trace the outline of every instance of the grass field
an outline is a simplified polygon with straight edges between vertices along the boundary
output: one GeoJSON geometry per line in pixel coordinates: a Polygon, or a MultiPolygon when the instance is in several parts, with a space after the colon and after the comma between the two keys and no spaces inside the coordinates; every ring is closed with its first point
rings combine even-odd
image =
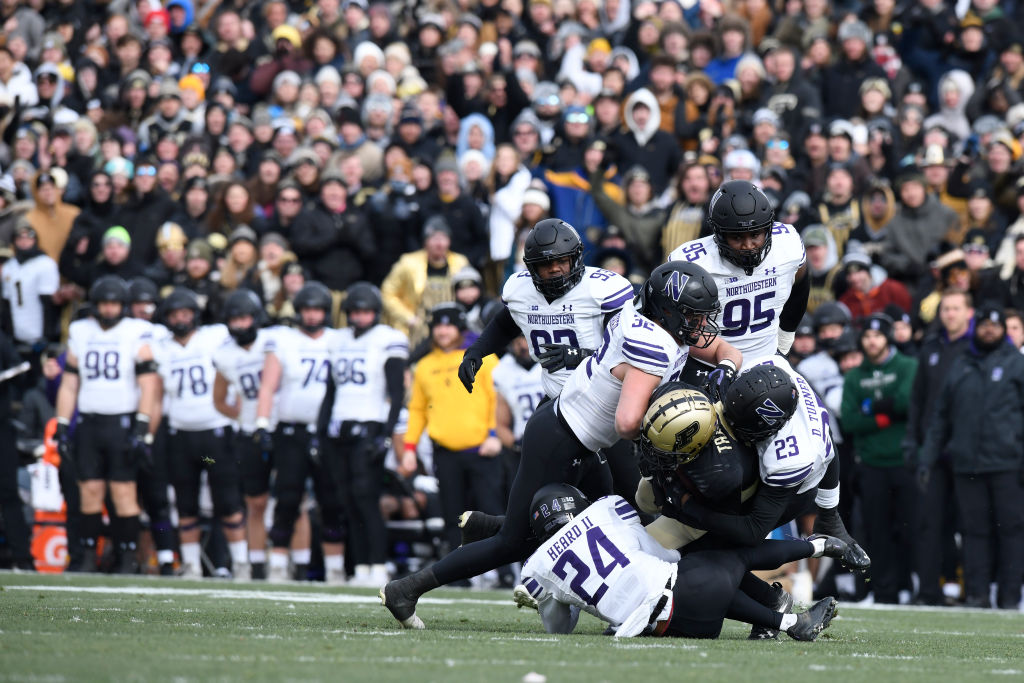
{"type": "Polygon", "coordinates": [[[659,680],[742,681],[792,681],[832,679],[844,681],[955,681],[1024,678],[1024,613],[946,609],[860,609],[843,605],[829,630],[816,643],[745,641],[747,628],[729,621],[720,641],[653,639],[616,640],[599,635],[604,625],[584,614],[574,636],[545,635],[535,612],[515,609],[507,592],[446,590],[434,592],[419,604],[428,631],[402,631],[370,590],[320,588],[299,584],[280,586],[108,577],[0,575],[0,681],[214,681],[225,680],[318,681],[457,681],[518,682],[530,670],[544,674],[551,683],[569,681],[640,683],[659,680]]]}

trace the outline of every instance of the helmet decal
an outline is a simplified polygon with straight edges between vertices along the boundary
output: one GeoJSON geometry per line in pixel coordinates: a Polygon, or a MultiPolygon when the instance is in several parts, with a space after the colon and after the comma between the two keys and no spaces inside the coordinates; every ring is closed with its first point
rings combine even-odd
{"type": "Polygon", "coordinates": [[[688,274],[677,271],[672,271],[666,281],[662,292],[677,303],[683,289],[690,278],[688,274]]]}
{"type": "Polygon", "coordinates": [[[756,413],[769,424],[773,425],[776,424],[777,420],[785,418],[785,411],[779,408],[772,399],[768,398],[763,401],[761,405],[755,408],[756,413]]]}

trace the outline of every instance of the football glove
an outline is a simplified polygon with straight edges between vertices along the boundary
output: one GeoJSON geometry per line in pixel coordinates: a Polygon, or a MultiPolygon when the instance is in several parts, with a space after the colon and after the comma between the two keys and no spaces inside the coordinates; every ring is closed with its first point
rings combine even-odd
{"type": "Polygon", "coordinates": [[[472,393],[475,377],[482,365],[482,357],[472,346],[465,351],[463,359],[458,369],[458,376],[463,385],[469,393],[472,393]]]}
{"type": "Polygon", "coordinates": [[[542,351],[537,358],[544,370],[552,373],[562,369],[574,369],[589,356],[595,352],[590,349],[584,349],[562,344],[541,344],[542,351]]]}
{"type": "Polygon", "coordinates": [[[139,463],[143,470],[150,471],[153,466],[152,451],[153,435],[149,433],[150,422],[148,416],[138,415],[133,426],[130,443],[132,451],[138,459],[139,463]]]}
{"type": "Polygon", "coordinates": [[[721,402],[736,377],[736,370],[735,366],[731,361],[725,360],[720,363],[709,373],[703,388],[704,392],[711,398],[712,402],[721,402]]]}
{"type": "Polygon", "coordinates": [[[308,447],[308,453],[313,463],[318,466],[321,464],[321,447],[319,437],[313,434],[310,439],[308,447]]]}
{"type": "Polygon", "coordinates": [[[268,459],[270,454],[273,450],[273,437],[267,428],[258,428],[253,434],[253,439],[261,453],[264,460],[268,459]]]}

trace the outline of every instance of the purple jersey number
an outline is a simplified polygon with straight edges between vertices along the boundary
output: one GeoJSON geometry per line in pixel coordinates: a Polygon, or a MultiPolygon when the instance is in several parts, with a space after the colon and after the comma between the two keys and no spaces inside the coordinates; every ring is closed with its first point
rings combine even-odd
{"type": "Polygon", "coordinates": [[[535,329],[530,331],[530,340],[535,356],[539,356],[542,351],[540,344],[565,344],[579,349],[579,343],[576,335],[574,331],[570,329],[563,329],[553,330],[550,334],[547,330],[535,329]]]}
{"type": "MultiPolygon", "coordinates": [[[[602,579],[607,578],[617,566],[626,567],[630,562],[599,527],[592,527],[586,534],[587,542],[594,568],[602,579]],[[610,556],[611,561],[605,565],[602,550],[610,556]]],[[[566,550],[552,568],[553,574],[564,580],[568,578],[566,564],[572,565],[576,575],[570,583],[570,588],[578,597],[591,606],[596,606],[609,587],[603,582],[592,595],[582,586],[591,574],[590,568],[573,550],[566,550]]]]}
{"type": "Polygon", "coordinates": [[[775,318],[775,310],[769,307],[766,311],[763,306],[766,301],[774,297],[773,290],[756,295],[752,302],[748,299],[736,299],[728,302],[723,308],[721,323],[721,335],[727,337],[738,337],[750,332],[758,332],[768,327],[775,318]]]}

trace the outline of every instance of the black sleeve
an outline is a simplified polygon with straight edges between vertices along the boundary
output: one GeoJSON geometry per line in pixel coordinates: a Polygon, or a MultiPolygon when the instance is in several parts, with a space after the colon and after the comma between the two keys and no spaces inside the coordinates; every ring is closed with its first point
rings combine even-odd
{"type": "Polygon", "coordinates": [[[384,369],[388,396],[390,401],[390,409],[384,435],[389,437],[394,431],[404,402],[405,386],[404,379],[405,361],[399,358],[389,358],[385,363],[384,369]]]}
{"type": "Polygon", "coordinates": [[[789,297],[780,314],[780,328],[784,331],[795,332],[806,311],[809,298],[810,286],[810,278],[805,270],[804,276],[795,281],[789,297]]]}
{"type": "Polygon", "coordinates": [[[485,357],[493,353],[496,354],[504,351],[510,342],[522,333],[512,318],[506,306],[487,326],[470,348],[478,352],[481,358],[485,357]]]}
{"type": "Polygon", "coordinates": [[[334,403],[336,391],[336,385],[334,379],[333,371],[329,371],[328,375],[324,397],[319,410],[317,422],[317,434],[322,437],[326,436],[334,403]]]}
{"type": "Polygon", "coordinates": [[[61,332],[60,325],[60,308],[55,304],[51,295],[39,296],[42,304],[44,321],[43,330],[43,335],[46,340],[51,342],[55,342],[59,341],[61,332]]]}
{"type": "Polygon", "coordinates": [[[762,542],[769,532],[779,526],[780,519],[791,500],[795,489],[791,489],[769,486],[762,483],[755,494],[748,514],[742,516],[726,514],[714,511],[691,499],[683,504],[679,517],[680,521],[718,535],[729,541],[744,546],[754,546],[762,542]]]}

